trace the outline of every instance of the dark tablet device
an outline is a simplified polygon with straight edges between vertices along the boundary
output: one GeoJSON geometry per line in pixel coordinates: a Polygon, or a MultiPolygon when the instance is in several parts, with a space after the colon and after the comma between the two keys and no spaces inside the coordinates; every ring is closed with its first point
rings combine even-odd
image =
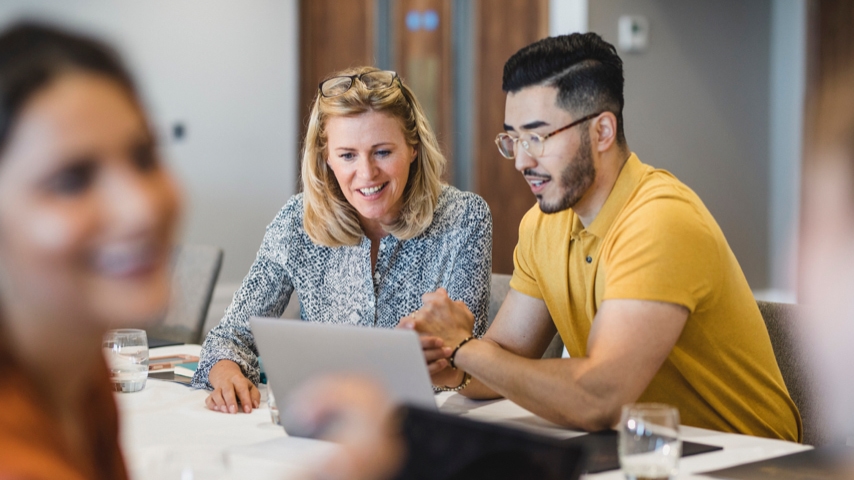
{"type": "Polygon", "coordinates": [[[467,480],[494,479],[498,478],[512,480],[530,479],[553,480],[577,480],[584,470],[585,453],[583,447],[564,443],[559,440],[503,426],[475,421],[460,417],[412,407],[405,407],[400,410],[402,435],[405,441],[408,453],[403,469],[394,479],[467,480]]]}
{"type": "MultiPolygon", "coordinates": [[[[618,450],[618,431],[608,430],[574,437],[561,441],[565,444],[576,445],[584,447],[587,453],[588,457],[585,473],[597,473],[612,470],[620,469],[618,450]]],[[[682,457],[690,456],[715,451],[722,450],[722,447],[690,442],[682,440],[682,457]]]]}
{"type": "Polygon", "coordinates": [[[184,343],[182,342],[164,339],[148,337],[147,342],[149,348],[155,348],[167,346],[183,345],[184,343]]]}

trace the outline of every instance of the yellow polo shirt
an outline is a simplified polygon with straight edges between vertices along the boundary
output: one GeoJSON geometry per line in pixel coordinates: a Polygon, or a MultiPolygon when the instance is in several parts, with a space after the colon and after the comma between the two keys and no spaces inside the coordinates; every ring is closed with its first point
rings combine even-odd
{"type": "Polygon", "coordinates": [[[519,292],[544,300],[571,357],[585,357],[590,330],[602,301],[610,299],[634,299],[666,302],[685,306],[690,312],[682,333],[672,351],[638,401],[667,403],[678,407],[683,425],[801,442],[802,426],[799,413],[788,393],[774,355],[768,333],[746,279],[719,226],[696,194],[670,173],[642,164],[634,153],[625,164],[607,200],[593,222],[585,230],[578,216],[571,209],[546,215],[535,205],[523,218],[514,257],[515,269],[510,285],[519,292]]]}

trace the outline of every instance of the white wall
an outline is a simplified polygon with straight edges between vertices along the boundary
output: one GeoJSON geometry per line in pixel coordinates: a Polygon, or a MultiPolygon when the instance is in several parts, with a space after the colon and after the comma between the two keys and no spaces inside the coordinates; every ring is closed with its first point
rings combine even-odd
{"type": "Polygon", "coordinates": [[[185,187],[187,206],[184,241],[217,245],[226,250],[221,282],[238,283],[249,269],[267,225],[294,190],[298,144],[298,20],[296,0],[155,0],[133,1],[93,0],[3,0],[0,4],[0,21],[4,24],[24,16],[45,19],[84,30],[108,40],[120,50],[135,75],[163,143],[165,154],[185,187]],[[176,121],[186,125],[185,141],[172,140],[171,129],[176,121]]]}
{"type": "Polygon", "coordinates": [[[587,32],[588,26],[588,0],[549,0],[549,35],[554,36],[575,33],[583,33],[587,32]]]}
{"type": "Polygon", "coordinates": [[[628,144],[644,162],[669,170],[698,193],[720,225],[752,288],[757,290],[769,287],[770,159],[770,102],[771,0],[596,0],[589,3],[589,29],[602,35],[606,41],[616,44],[618,18],[625,14],[645,15],[650,23],[649,48],[643,53],[621,53],[625,70],[625,119],[628,144]]]}

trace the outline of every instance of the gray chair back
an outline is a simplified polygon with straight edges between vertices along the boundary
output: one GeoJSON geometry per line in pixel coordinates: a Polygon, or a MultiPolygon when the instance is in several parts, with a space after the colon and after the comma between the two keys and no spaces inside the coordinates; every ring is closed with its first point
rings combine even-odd
{"type": "Polygon", "coordinates": [[[281,316],[281,318],[292,319],[301,319],[301,308],[298,294],[294,291],[291,296],[288,304],[281,316]]]}
{"type": "Polygon", "coordinates": [[[777,362],[790,395],[800,412],[802,418],[804,431],[804,443],[816,446],[831,443],[831,439],[824,430],[813,394],[812,378],[809,374],[809,368],[798,343],[796,330],[797,324],[805,315],[804,307],[792,304],[758,301],[758,305],[768,331],[777,362]]]}
{"type": "Polygon", "coordinates": [[[487,321],[487,329],[491,325],[501,306],[510,289],[510,285],[509,284],[512,276],[507,274],[493,273],[491,274],[490,297],[487,321]]]}
{"type": "MultiPolygon", "coordinates": [[[[215,312],[209,312],[202,331],[202,339],[204,340],[210,331],[214,328],[219,325],[223,318],[225,309],[220,307],[220,310],[215,312]]],[[[300,319],[300,304],[298,295],[295,291],[291,296],[288,305],[279,318],[292,319],[300,319]]],[[[211,304],[216,306],[216,300],[211,304]]],[[[230,301],[226,306],[230,305],[230,301]]]]}
{"type": "MultiPolygon", "coordinates": [[[[510,289],[510,280],[513,276],[506,274],[492,273],[491,278],[491,290],[487,322],[487,329],[491,325],[510,289]]],[[[557,333],[544,353],[543,358],[561,358],[563,350],[563,344],[559,334],[557,333]]]]}
{"type": "Polygon", "coordinates": [[[145,329],[149,337],[185,343],[201,343],[202,330],[222,263],[223,253],[221,248],[203,245],[182,245],[177,247],[173,257],[172,296],[169,308],[163,321],[159,325],[145,329]]]}

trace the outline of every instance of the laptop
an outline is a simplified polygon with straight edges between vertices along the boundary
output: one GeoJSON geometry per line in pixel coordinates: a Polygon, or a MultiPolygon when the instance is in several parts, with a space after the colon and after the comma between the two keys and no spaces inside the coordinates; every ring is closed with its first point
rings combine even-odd
{"type": "MultiPolygon", "coordinates": [[[[410,331],[333,325],[282,319],[252,317],[250,325],[264,365],[269,386],[273,390],[279,409],[283,411],[291,394],[306,381],[325,374],[350,372],[369,375],[381,382],[397,403],[403,405],[398,411],[403,436],[409,449],[419,451],[420,455],[408,455],[395,479],[418,480],[477,480],[489,478],[529,479],[534,471],[536,478],[547,480],[576,480],[583,470],[585,456],[583,446],[565,444],[557,440],[498,425],[489,424],[440,413],[437,407],[417,333],[410,331]]],[[[318,431],[303,431],[304,425],[282,416],[283,425],[289,436],[318,438],[318,431]]]]}
{"type": "Polygon", "coordinates": [[[291,394],[306,381],[327,374],[353,373],[369,375],[383,384],[395,403],[412,405],[425,409],[438,411],[429,375],[417,334],[413,331],[335,325],[307,322],[297,320],[251,317],[250,324],[265,370],[268,381],[280,410],[284,408],[291,394]]]}

